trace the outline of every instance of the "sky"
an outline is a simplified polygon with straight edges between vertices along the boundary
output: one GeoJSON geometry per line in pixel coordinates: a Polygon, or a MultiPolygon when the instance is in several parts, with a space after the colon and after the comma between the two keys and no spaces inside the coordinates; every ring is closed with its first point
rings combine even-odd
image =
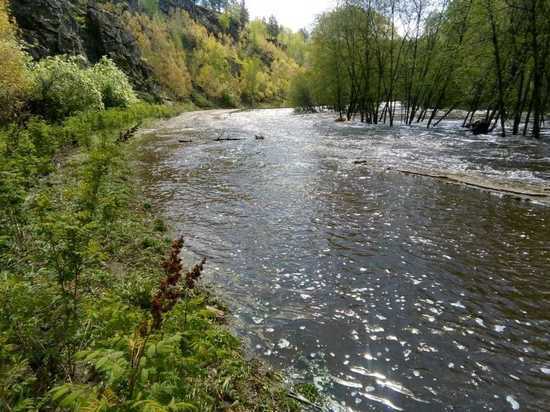
{"type": "Polygon", "coordinates": [[[271,15],[275,15],[279,23],[296,31],[304,27],[310,29],[315,20],[315,16],[323,12],[332,8],[335,4],[335,0],[246,0],[246,4],[252,18],[259,17],[268,17],[271,15]]]}

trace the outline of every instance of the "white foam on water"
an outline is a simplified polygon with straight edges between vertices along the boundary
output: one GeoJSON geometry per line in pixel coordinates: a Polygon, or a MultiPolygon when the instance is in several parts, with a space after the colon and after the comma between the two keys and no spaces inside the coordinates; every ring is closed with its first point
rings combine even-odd
{"type": "Polygon", "coordinates": [[[466,308],[459,300],[458,302],[452,303],[451,302],[451,306],[462,309],[466,309],[466,308]]]}
{"type": "Polygon", "coordinates": [[[513,396],[509,395],[506,397],[506,401],[511,405],[513,410],[519,410],[520,408],[520,404],[515,400],[513,396]]]}
{"type": "Polygon", "coordinates": [[[363,389],[363,385],[361,383],[353,381],[341,379],[336,377],[332,377],[332,380],[336,383],[343,386],[353,388],[359,389],[363,389]]]}
{"type": "Polygon", "coordinates": [[[290,342],[288,340],[284,339],[280,339],[278,343],[278,347],[282,349],[288,348],[290,346],[290,342]]]}
{"type": "Polygon", "coordinates": [[[394,410],[399,411],[403,411],[403,409],[392,403],[390,400],[364,392],[362,392],[359,394],[367,399],[380,403],[394,410]]]}

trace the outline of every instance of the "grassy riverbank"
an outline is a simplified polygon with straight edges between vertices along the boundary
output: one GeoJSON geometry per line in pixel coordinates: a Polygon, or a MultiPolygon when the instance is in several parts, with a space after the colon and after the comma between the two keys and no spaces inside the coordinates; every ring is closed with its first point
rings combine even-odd
{"type": "MultiPolygon", "coordinates": [[[[72,117],[57,125],[32,120],[23,128],[11,128],[0,132],[1,181],[0,290],[0,409],[10,411],[44,410],[137,411],[215,410],[250,411],[256,410],[273,411],[298,410],[298,405],[289,398],[276,376],[263,370],[259,363],[245,359],[239,341],[223,327],[222,313],[195,281],[200,274],[200,266],[192,273],[184,274],[176,257],[169,258],[171,242],[165,223],[156,216],[141,193],[132,161],[140,147],[139,140],[125,142],[123,131],[146,119],[172,116],[191,107],[169,107],[138,104],[126,109],[115,109],[72,117]]],[[[174,244],[171,249],[177,251],[180,245],[174,244]]]]}

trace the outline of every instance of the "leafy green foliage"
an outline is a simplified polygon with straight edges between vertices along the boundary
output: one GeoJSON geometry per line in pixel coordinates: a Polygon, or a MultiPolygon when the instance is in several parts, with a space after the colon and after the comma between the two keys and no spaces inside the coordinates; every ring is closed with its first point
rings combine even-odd
{"type": "Polygon", "coordinates": [[[127,107],[138,100],[126,76],[110,59],[103,57],[99,63],[89,69],[81,56],[58,56],[40,60],[32,69],[34,84],[33,103],[37,112],[44,114],[48,119],[57,120],[85,111],[96,111],[112,107],[127,107]]]}
{"type": "Polygon", "coordinates": [[[54,126],[39,120],[32,120],[26,129],[10,129],[2,132],[0,163],[3,173],[9,171],[9,179],[0,178],[0,183],[10,189],[0,198],[2,210],[9,211],[1,217],[0,235],[4,242],[0,254],[0,392],[0,408],[21,411],[37,409],[87,411],[215,411],[230,404],[235,411],[271,410],[297,410],[296,405],[287,399],[276,379],[242,357],[240,343],[213,316],[208,295],[199,288],[187,291],[163,316],[162,326],[158,330],[151,327],[151,303],[161,284],[163,270],[159,262],[171,244],[165,237],[165,228],[137,190],[131,162],[141,142],[117,143],[119,130],[130,127],[143,117],[161,117],[175,114],[180,109],[139,104],[124,109],[112,109],[96,112],[87,111],[54,126]],[[66,151],[62,163],[55,167],[60,151],[66,151]]]}
{"type": "Polygon", "coordinates": [[[101,91],[90,75],[89,71],[85,68],[85,64],[80,57],[63,57],[57,56],[42,60],[34,66],[32,71],[34,78],[34,100],[38,110],[51,119],[57,120],[87,110],[103,110],[104,106],[101,91]]]}
{"type": "Polygon", "coordinates": [[[175,12],[168,16],[157,14],[153,16],[136,13],[125,13],[124,18],[133,34],[136,38],[144,56],[152,68],[156,79],[171,98],[182,100],[190,98],[201,106],[216,105],[220,106],[237,107],[243,102],[249,105],[264,103],[279,105],[285,102],[291,78],[298,69],[298,65],[286,50],[303,60],[305,51],[305,41],[302,35],[296,35],[288,29],[275,33],[280,39],[268,30],[268,24],[260,20],[251,21],[246,27],[242,24],[241,7],[232,6],[219,16],[219,22],[222,32],[215,34],[207,31],[205,27],[192,19],[187,13],[180,11],[175,12]],[[235,39],[234,27],[241,29],[239,41],[235,39]]]}
{"type": "Polygon", "coordinates": [[[92,77],[95,83],[101,92],[103,104],[106,108],[117,107],[127,107],[132,104],[137,102],[137,98],[127,77],[114,63],[113,61],[104,56],[92,69],[92,77]]]}
{"type": "Polygon", "coordinates": [[[408,124],[425,122],[428,128],[457,108],[467,110],[466,125],[481,111],[490,130],[498,126],[504,136],[510,128],[513,134],[519,134],[522,123],[524,136],[529,128],[534,137],[540,137],[544,114],[550,109],[550,80],[548,68],[550,64],[550,20],[546,17],[550,12],[550,0],[456,0],[440,3],[420,0],[413,2],[403,0],[371,1],[349,0],[319,17],[308,46],[306,62],[308,83],[301,78],[293,83],[292,95],[302,97],[293,101],[298,107],[310,104],[303,89],[307,87],[317,106],[330,106],[349,119],[357,113],[365,123],[383,122],[393,125],[394,120],[408,124]]]}
{"type": "MultiPolygon", "coordinates": [[[[178,250],[172,250],[172,271],[159,265],[170,244],[165,223],[154,215],[150,204],[139,192],[132,159],[138,157],[139,135],[134,142],[131,137],[143,119],[169,117],[194,105],[157,106],[139,102],[126,76],[105,56],[93,67],[80,57],[55,56],[30,64],[18,43],[3,2],[0,0],[0,57],[8,61],[6,73],[0,71],[0,103],[8,102],[16,108],[27,107],[18,125],[0,127],[0,329],[0,409],[14,411],[58,410],[73,411],[214,411],[230,408],[234,411],[295,411],[298,406],[288,398],[277,377],[263,370],[261,365],[243,358],[239,341],[220,324],[209,295],[196,284],[204,262],[182,276],[178,250]]],[[[251,44],[247,29],[243,36],[213,35],[183,12],[161,17],[156,0],[140,1],[148,15],[127,15],[127,22],[167,97],[181,101],[193,96],[196,101],[234,106],[244,100],[250,104],[284,101],[291,75],[298,65],[278,46],[258,33],[251,44]]],[[[229,32],[249,19],[235,3],[209,2],[209,6],[226,10],[221,22],[229,32]]],[[[1,109],[0,119],[14,119],[16,113],[1,109]]],[[[121,10],[108,2],[102,2],[113,14],[121,10]]]]}

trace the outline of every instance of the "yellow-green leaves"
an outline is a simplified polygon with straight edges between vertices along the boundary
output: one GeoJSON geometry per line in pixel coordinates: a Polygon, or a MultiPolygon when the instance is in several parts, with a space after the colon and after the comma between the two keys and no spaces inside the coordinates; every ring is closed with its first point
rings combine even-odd
{"type": "Polygon", "coordinates": [[[41,60],[32,67],[33,85],[33,99],[39,108],[48,118],[56,120],[85,111],[99,111],[111,107],[127,107],[138,100],[125,74],[109,59],[105,57],[93,67],[88,67],[87,63],[82,56],[57,56],[41,60]]]}
{"type": "Polygon", "coordinates": [[[0,60],[1,64],[0,69],[0,122],[10,120],[17,114],[29,92],[31,83],[28,68],[29,57],[23,52],[16,35],[16,28],[8,13],[7,6],[7,0],[0,0],[0,60]]]}

